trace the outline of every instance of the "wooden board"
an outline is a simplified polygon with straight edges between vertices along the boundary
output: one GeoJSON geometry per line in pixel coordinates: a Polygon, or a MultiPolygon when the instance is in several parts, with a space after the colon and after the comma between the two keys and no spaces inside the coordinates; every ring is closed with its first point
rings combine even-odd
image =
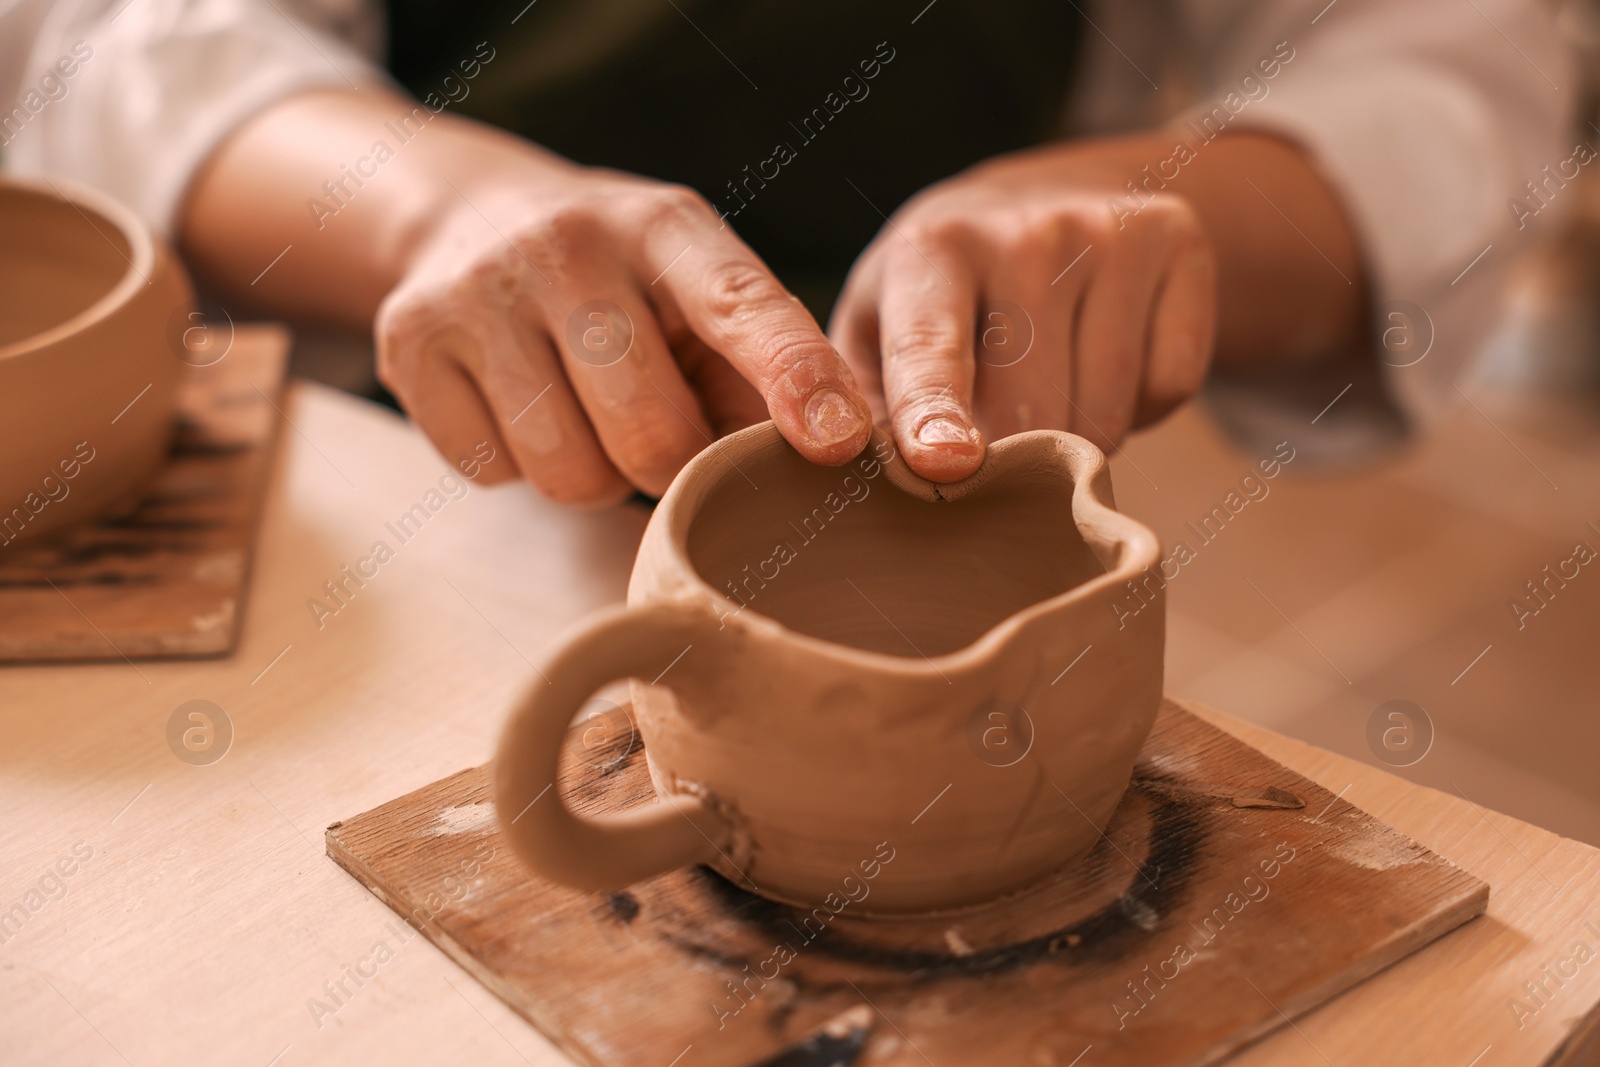
{"type": "MultiPolygon", "coordinates": [[[[1094,1048],[1096,1060],[1155,1065],[1211,1064],[1485,911],[1488,886],[1362,811],[1169,701],[1142,753],[1132,786],[1097,848],[1083,862],[1024,894],[955,915],[888,922],[840,912],[809,913],[761,900],[705,869],[676,872],[609,895],[576,892],[536,880],[508,853],[496,827],[484,768],[471,768],[327,829],[329,855],[579,1063],[640,1067],[823,1063],[1072,1065],[1094,1048]]],[[[586,813],[622,810],[652,795],[641,749],[631,730],[615,730],[606,746],[586,753],[575,731],[561,781],[569,805],[586,813]]]]}
{"type": "Polygon", "coordinates": [[[0,554],[0,662],[120,659],[228,654],[237,640],[265,482],[281,417],[278,411],[287,364],[289,333],[279,326],[238,326],[232,347],[217,364],[189,368],[180,392],[178,430],[169,459],[136,506],[37,545],[25,545],[0,554]]]}

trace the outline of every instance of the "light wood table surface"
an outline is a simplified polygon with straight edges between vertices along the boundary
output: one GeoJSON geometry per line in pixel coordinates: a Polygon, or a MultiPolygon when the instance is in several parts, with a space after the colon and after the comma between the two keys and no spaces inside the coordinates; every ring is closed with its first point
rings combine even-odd
{"type": "MultiPolygon", "coordinates": [[[[0,942],[0,1061],[9,1064],[216,1064],[387,1063],[561,1064],[558,1052],[420,937],[398,932],[392,913],[324,856],[324,827],[489,757],[506,704],[531,673],[528,658],[586,610],[620,599],[646,512],[637,506],[596,514],[560,512],[521,488],[479,489],[446,503],[403,545],[386,526],[438,488],[446,469],[422,437],[391,413],[317,386],[293,385],[240,647],[226,660],[0,668],[0,907],[14,915],[0,942]],[[226,712],[235,734],[225,758],[201,767],[178,760],[167,741],[168,719],[181,703],[210,700],[226,712]],[[337,614],[317,619],[307,602],[383,539],[395,552],[337,614]],[[382,964],[329,1014],[311,1005],[383,941],[382,964]]],[[[1480,1066],[1595,1061],[1573,1037],[1594,1030],[1600,998],[1600,851],[1342,757],[1211,712],[1215,721],[1491,883],[1489,914],[1274,1034],[1237,1060],[1243,1064],[1480,1066]],[[1537,1001],[1523,983],[1544,984],[1537,1001]]],[[[1110,1049],[1091,1049],[1078,1067],[1115,1062],[1110,1049]]]]}

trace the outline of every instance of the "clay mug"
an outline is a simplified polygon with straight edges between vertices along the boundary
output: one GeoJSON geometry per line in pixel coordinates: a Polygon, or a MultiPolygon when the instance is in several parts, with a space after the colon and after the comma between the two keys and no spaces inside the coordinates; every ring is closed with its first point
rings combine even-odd
{"type": "Polygon", "coordinates": [[[718,440],[685,467],[654,511],[642,539],[625,607],[596,612],[548,654],[505,729],[492,771],[497,815],[512,848],[537,874],[572,887],[608,891],[685,865],[708,864],[741,887],[805,907],[850,896],[860,913],[901,914],[960,908],[1023,888],[1088,852],[1116,808],[1162,698],[1164,607],[1160,583],[1147,580],[1160,551],[1152,531],[1114,510],[1107,459],[1090,441],[1058,431],[1030,431],[994,443],[980,471],[960,482],[935,485],[912,474],[880,431],[860,458],[843,467],[812,466],[766,422],[718,440]],[[602,685],[633,678],[633,704],[657,800],[602,818],[574,813],[553,785],[564,737],[575,712],[602,685]]]}
{"type": "Polygon", "coordinates": [[[180,263],[132,211],[102,194],[59,178],[36,181],[0,179],[0,504],[0,548],[37,537],[132,502],[166,456],[173,433],[178,386],[187,361],[170,341],[193,311],[193,294],[180,263]]]}

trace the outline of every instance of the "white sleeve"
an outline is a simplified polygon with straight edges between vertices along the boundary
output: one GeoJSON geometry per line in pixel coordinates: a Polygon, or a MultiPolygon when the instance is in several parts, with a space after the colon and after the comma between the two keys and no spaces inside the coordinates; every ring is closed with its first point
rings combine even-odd
{"type": "Polygon", "coordinates": [[[1374,315],[1373,336],[1389,387],[1410,416],[1426,420],[1457,399],[1452,386],[1467,375],[1500,311],[1508,270],[1529,238],[1550,233],[1575,194],[1560,189],[1576,172],[1578,144],[1572,128],[1579,78],[1544,4],[1529,0],[1185,0],[1192,62],[1206,87],[1181,124],[1223,110],[1239,109],[1227,128],[1274,130],[1308,148],[1340,194],[1353,220],[1369,271],[1374,315]],[[1414,365],[1415,351],[1384,348],[1385,330],[1401,340],[1404,327],[1432,335],[1432,350],[1414,365]],[[1260,63],[1290,53],[1270,80],[1260,63]],[[1540,200],[1530,195],[1528,181],[1542,187],[1540,200]],[[1389,314],[1399,305],[1412,323],[1389,314]],[[1549,182],[1544,167],[1559,173],[1549,182]]]}
{"type": "Polygon", "coordinates": [[[1412,422],[1426,422],[1457,398],[1452,385],[1467,378],[1500,313],[1509,270],[1530,240],[1553,234],[1576,192],[1561,187],[1595,153],[1572,132],[1580,77],[1541,0],[1101,0],[1092,6],[1080,79],[1067,117],[1079,134],[1170,126],[1175,138],[1205,152],[1193,123],[1274,132],[1307,147],[1340,196],[1354,224],[1368,270],[1373,312],[1372,335],[1388,391],[1412,422]],[[1432,348],[1417,364],[1401,367],[1418,351],[1384,348],[1385,340],[1424,339],[1431,332],[1432,348]]]}
{"type": "Polygon", "coordinates": [[[307,89],[381,84],[385,76],[358,50],[377,52],[379,22],[363,1],[300,0],[0,0],[0,108],[0,157],[8,171],[58,174],[98,187],[130,206],[160,231],[167,233],[190,178],[223,138],[242,121],[285,96],[307,89]]]}

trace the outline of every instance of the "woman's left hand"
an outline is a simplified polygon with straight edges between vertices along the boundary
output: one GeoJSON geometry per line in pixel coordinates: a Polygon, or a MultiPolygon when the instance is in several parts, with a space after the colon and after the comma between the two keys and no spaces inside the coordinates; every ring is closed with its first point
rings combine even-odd
{"type": "Polygon", "coordinates": [[[1160,189],[1134,197],[1125,153],[1059,145],[991,160],[925,190],[903,205],[855,263],[830,323],[830,337],[891,423],[896,441],[914,470],[935,481],[952,481],[971,474],[982,461],[986,440],[1041,427],[1071,430],[1109,450],[1134,427],[1159,419],[1199,389],[1211,360],[1217,311],[1216,265],[1210,240],[1188,200],[1160,189]]]}

